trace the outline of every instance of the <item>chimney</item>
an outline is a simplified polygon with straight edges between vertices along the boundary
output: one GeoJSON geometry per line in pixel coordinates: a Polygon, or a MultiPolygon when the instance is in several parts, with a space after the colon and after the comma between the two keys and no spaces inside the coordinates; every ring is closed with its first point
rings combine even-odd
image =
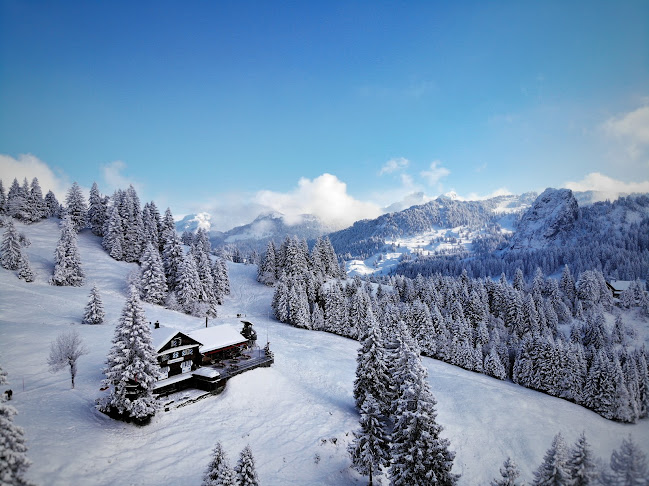
{"type": "Polygon", "coordinates": [[[160,328],[160,324],[159,321],[156,321],[154,324],[154,329],[158,329],[160,328]]]}

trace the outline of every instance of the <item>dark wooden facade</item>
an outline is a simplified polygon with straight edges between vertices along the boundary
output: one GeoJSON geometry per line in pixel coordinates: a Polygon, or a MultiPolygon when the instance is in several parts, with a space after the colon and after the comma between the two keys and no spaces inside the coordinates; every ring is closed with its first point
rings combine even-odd
{"type": "Polygon", "coordinates": [[[202,357],[199,351],[200,343],[189,336],[181,332],[177,332],[174,336],[157,350],[158,363],[160,364],[161,372],[160,380],[184,373],[190,373],[201,365],[202,357]]]}

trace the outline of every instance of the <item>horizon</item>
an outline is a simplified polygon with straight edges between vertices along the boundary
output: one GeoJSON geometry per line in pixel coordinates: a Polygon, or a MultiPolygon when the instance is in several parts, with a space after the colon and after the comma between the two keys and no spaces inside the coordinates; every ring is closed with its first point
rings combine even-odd
{"type": "Polygon", "coordinates": [[[547,187],[602,191],[606,194],[649,192],[649,6],[646,2],[508,3],[493,5],[470,2],[448,5],[437,2],[305,5],[269,5],[262,2],[179,5],[174,3],[25,3],[0,0],[0,176],[7,190],[13,179],[38,177],[44,192],[51,189],[61,201],[74,180],[87,190],[95,181],[104,195],[133,184],[143,201],[154,200],[161,210],[170,207],[177,220],[188,214],[210,212],[215,229],[225,230],[250,222],[261,212],[275,211],[292,217],[306,212],[337,225],[379,215],[384,208],[418,191],[430,199],[453,191],[465,200],[543,190],[547,187]]]}

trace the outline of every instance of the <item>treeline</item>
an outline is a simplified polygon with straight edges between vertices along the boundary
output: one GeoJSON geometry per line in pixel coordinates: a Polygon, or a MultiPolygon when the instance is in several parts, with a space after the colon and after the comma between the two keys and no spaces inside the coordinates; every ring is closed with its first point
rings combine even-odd
{"type": "MultiPolygon", "coordinates": [[[[436,275],[412,279],[401,276],[386,277],[382,283],[363,282],[358,276],[351,280],[331,279],[317,286],[309,285],[309,275],[288,274],[277,283],[273,299],[273,308],[277,319],[299,327],[326,331],[356,339],[361,338],[368,315],[368,307],[373,312],[383,333],[392,335],[402,325],[408,329],[423,354],[467,369],[514,382],[585,406],[610,419],[631,423],[648,415],[649,407],[649,379],[646,348],[637,346],[634,328],[625,324],[600,271],[583,271],[575,281],[567,265],[560,280],[546,278],[539,268],[531,281],[525,281],[522,271],[518,269],[512,284],[502,275],[500,281],[469,278],[466,272],[458,277],[436,275]],[[608,311],[616,315],[613,327],[605,323],[608,311]]],[[[649,301],[642,282],[638,280],[623,294],[619,304],[629,307],[644,320],[649,314],[649,301]]]]}

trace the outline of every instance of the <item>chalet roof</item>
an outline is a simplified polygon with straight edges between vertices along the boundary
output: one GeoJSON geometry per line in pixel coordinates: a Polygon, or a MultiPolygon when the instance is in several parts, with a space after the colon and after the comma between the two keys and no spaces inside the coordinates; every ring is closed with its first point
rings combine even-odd
{"type": "Polygon", "coordinates": [[[628,289],[632,282],[633,281],[612,280],[608,282],[611,287],[615,290],[620,292],[624,291],[628,289]]]}
{"type": "MultiPolygon", "coordinates": [[[[175,329],[163,326],[158,327],[160,328],[155,328],[151,329],[152,340],[152,344],[156,352],[159,353],[161,349],[175,337],[180,334],[180,335],[184,335],[193,339],[193,341],[197,339],[187,333],[184,333],[175,329]]],[[[184,346],[187,347],[192,347],[196,345],[192,345],[184,346]]]]}
{"type": "Polygon", "coordinates": [[[190,337],[204,344],[200,349],[201,353],[205,353],[238,344],[246,343],[247,339],[241,335],[238,329],[232,325],[226,324],[216,326],[198,329],[189,333],[190,337]]]}

